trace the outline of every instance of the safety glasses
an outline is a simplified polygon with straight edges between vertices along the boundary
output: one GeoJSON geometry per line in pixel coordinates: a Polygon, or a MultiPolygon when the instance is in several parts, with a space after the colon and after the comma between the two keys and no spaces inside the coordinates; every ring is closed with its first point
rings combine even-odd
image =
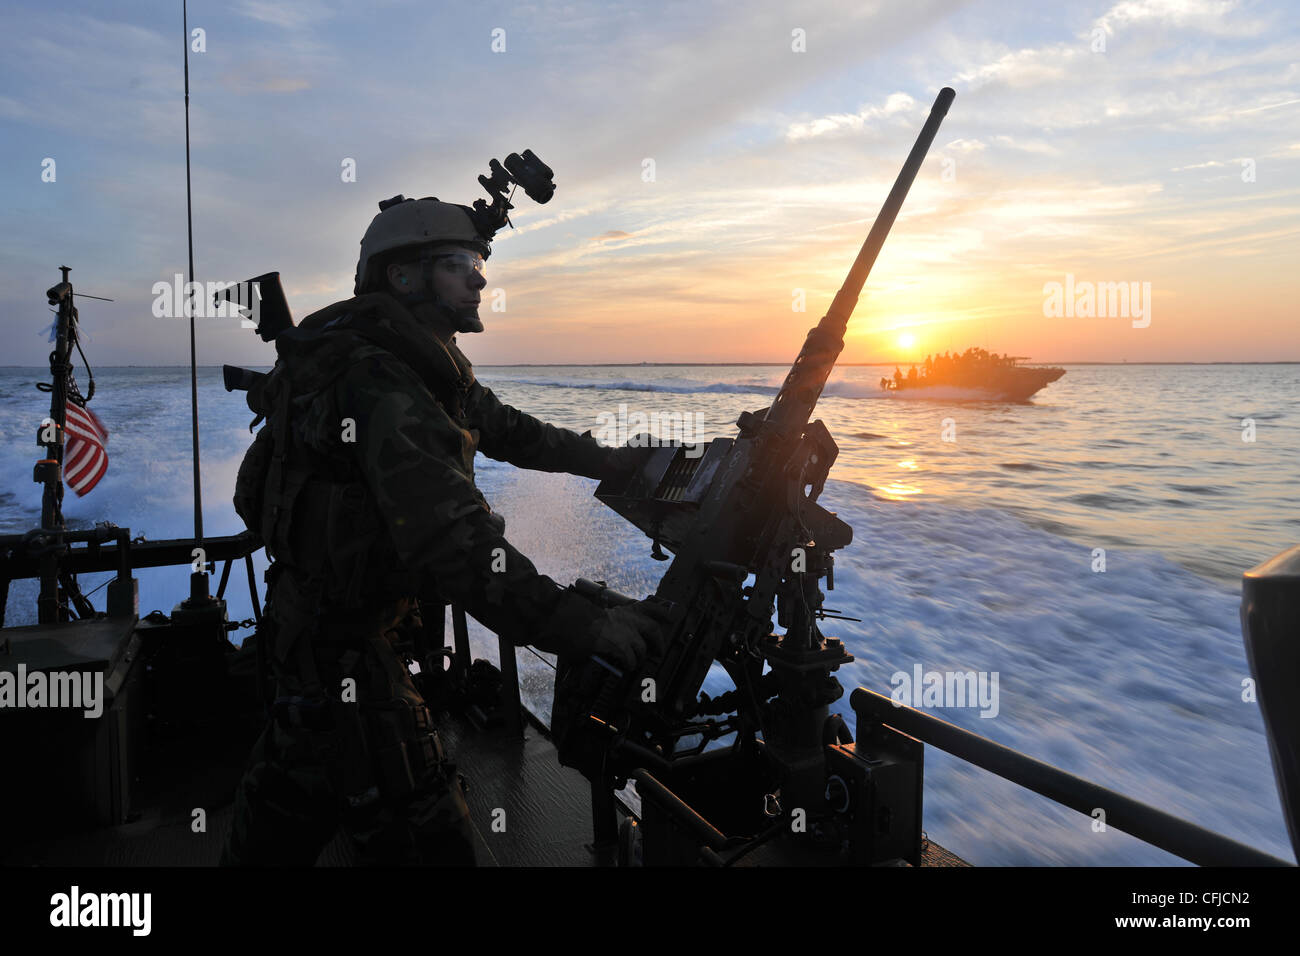
{"type": "Polygon", "coordinates": [[[481,276],[485,275],[485,260],[480,254],[470,251],[459,252],[435,255],[435,259],[442,268],[460,277],[468,277],[475,271],[481,276]]]}

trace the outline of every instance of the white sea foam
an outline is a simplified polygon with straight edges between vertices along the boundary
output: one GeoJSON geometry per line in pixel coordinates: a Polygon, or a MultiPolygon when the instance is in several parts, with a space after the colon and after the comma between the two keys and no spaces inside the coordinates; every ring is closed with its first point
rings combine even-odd
{"type": "Polygon", "coordinates": [[[827,390],[826,394],[838,397],[851,398],[878,398],[901,401],[927,401],[950,402],[986,401],[999,399],[998,395],[983,389],[948,386],[931,386],[923,388],[909,388],[884,390],[877,388],[873,391],[870,387],[862,384],[848,383],[837,385],[833,383],[827,390]]]}
{"type": "MultiPolygon", "coordinates": [[[[1110,550],[1105,573],[1093,572],[1089,547],[1032,527],[1002,511],[954,507],[938,502],[883,502],[851,483],[831,482],[821,501],[856,528],[857,540],[836,558],[836,588],[827,602],[864,622],[827,622],[826,630],[844,639],[858,660],[839,673],[845,687],[860,684],[887,694],[890,674],[921,662],[927,669],[1000,672],[1000,714],[989,721],[970,708],[939,712],[944,719],[1119,792],[1288,859],[1290,855],[1258,707],[1242,701],[1242,680],[1249,676],[1237,614],[1239,596],[1147,550],[1110,550]]],[[[1091,820],[928,748],[926,818],[931,836],[982,863],[1155,864],[1173,859],[1118,832],[1094,833],[1091,820]]]]}
{"type": "Polygon", "coordinates": [[[697,394],[763,394],[775,396],[780,387],[759,383],[691,382],[649,382],[626,380],[597,381],[566,379],[550,379],[546,380],[510,378],[506,379],[495,378],[489,373],[481,376],[484,383],[494,387],[504,382],[517,386],[521,385],[545,388],[618,391],[651,392],[686,395],[697,394]]]}

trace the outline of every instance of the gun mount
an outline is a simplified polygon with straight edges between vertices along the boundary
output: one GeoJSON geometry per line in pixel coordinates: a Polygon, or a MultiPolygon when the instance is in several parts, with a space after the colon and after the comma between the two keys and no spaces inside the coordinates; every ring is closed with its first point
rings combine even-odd
{"type": "MultiPolygon", "coordinates": [[[[839,640],[822,634],[817,622],[826,617],[821,582],[833,589],[833,553],[852,541],[852,529],[816,502],[839,451],[824,423],[810,416],[840,353],[847,323],[876,258],[955,94],[946,87],[940,94],[842,288],[817,326],[811,329],[771,407],[739,416],[737,437],[712,440],[703,448],[650,448],[633,476],[617,484],[602,482],[595,495],[650,536],[658,557],[664,545],[675,554],[653,597],[671,618],[670,641],[662,659],[649,661],[642,675],[623,675],[599,661],[560,661],[552,723],[561,761],[582,770],[593,782],[599,840],[604,792],[633,775],[645,786],[650,769],[665,778],[649,786],[691,791],[702,773],[711,782],[699,791],[713,796],[739,785],[751,795],[727,802],[748,807],[724,818],[745,833],[797,815],[833,825],[821,831],[838,849],[837,822],[827,818],[828,745],[850,747],[843,756],[853,763],[852,740],[840,717],[829,715],[829,705],[844,694],[833,672],[853,660],[839,640]],[[699,691],[714,661],[725,669],[736,687],[713,700],[699,691]],[[735,734],[731,750],[704,752],[708,742],[735,734]],[[773,613],[785,634],[773,634],[773,613]]],[[[885,852],[920,865],[920,758],[902,735],[881,727],[879,744],[896,750],[894,799],[885,814],[899,823],[889,832],[888,848],[860,846],[861,862],[877,862],[885,852]]],[[[860,799],[844,799],[844,806],[875,802],[877,768],[861,764],[861,774],[844,769],[835,776],[860,799]]],[[[673,856],[670,840],[650,852],[662,862],[673,856]]]]}

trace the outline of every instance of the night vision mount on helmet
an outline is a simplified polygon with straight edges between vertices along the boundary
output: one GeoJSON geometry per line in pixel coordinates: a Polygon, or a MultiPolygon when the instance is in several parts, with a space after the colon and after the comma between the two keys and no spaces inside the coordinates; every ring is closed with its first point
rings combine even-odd
{"type": "Polygon", "coordinates": [[[472,207],[442,202],[435,197],[408,199],[399,194],[378,204],[380,209],[362,239],[354,292],[359,295],[382,288],[387,265],[401,261],[420,261],[422,280],[420,287],[397,296],[409,307],[429,303],[448,318],[457,332],[479,332],[484,330],[475,310],[457,312],[441,300],[433,285],[434,246],[452,244],[468,248],[487,258],[491,253],[490,242],[500,228],[510,224],[509,213],[513,206],[504,191],[513,184],[523,186],[526,194],[541,204],[549,201],[554,193],[553,172],[529,150],[508,154],[504,166],[495,159],[490,160],[490,174],[477,179],[492,199],[491,205],[481,198],[472,207]],[[409,249],[409,259],[398,255],[409,249]]]}

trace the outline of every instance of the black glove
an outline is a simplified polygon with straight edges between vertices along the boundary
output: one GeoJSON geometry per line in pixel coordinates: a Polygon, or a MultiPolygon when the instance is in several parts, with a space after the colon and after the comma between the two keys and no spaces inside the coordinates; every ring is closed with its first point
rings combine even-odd
{"type": "Polygon", "coordinates": [[[578,642],[584,655],[599,657],[610,665],[626,674],[637,671],[647,659],[663,657],[670,636],[666,629],[672,618],[658,603],[648,600],[606,609],[603,614],[591,623],[583,639],[578,642]]]}
{"type": "Polygon", "coordinates": [[[603,478],[610,480],[628,479],[647,459],[652,452],[651,436],[644,433],[633,437],[626,446],[609,449],[605,459],[603,478]]]}

